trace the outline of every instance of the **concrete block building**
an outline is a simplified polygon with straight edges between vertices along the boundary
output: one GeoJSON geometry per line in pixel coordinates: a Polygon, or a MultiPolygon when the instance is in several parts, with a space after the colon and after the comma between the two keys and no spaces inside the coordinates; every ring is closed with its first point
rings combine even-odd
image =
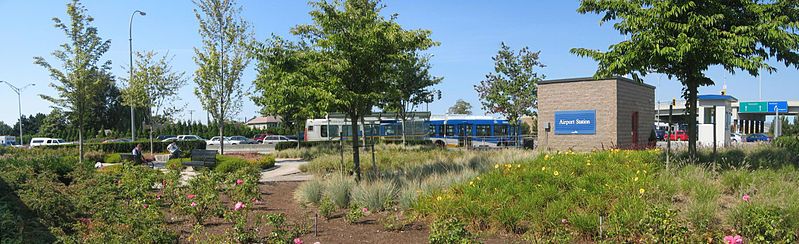
{"type": "Polygon", "coordinates": [[[598,80],[590,78],[581,78],[550,80],[538,82],[538,145],[545,150],[563,150],[587,151],[595,149],[624,148],[638,147],[647,145],[650,134],[653,129],[655,113],[654,108],[654,86],[642,83],[623,77],[616,77],[598,80]]]}

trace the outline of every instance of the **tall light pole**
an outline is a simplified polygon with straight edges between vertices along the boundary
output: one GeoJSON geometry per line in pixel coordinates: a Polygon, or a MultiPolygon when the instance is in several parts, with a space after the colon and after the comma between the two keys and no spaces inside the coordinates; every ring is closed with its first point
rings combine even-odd
{"type": "Polygon", "coordinates": [[[1,81],[4,83],[8,85],[18,96],[19,126],[19,138],[18,140],[20,147],[23,143],[22,135],[23,137],[22,120],[23,118],[21,112],[21,91],[30,86],[35,86],[35,84],[31,83],[19,88],[6,81],[1,81]]]}
{"type": "MultiPolygon", "coordinates": [[[[131,15],[129,25],[129,44],[130,66],[130,72],[129,83],[133,81],[134,66],[133,62],[132,35],[132,24],[133,18],[137,13],[142,16],[146,16],[146,13],[138,10],[135,10],[131,15]]],[[[131,124],[131,137],[132,141],[136,141],[135,126],[135,110],[133,105],[131,104],[130,110],[131,124]]]]}

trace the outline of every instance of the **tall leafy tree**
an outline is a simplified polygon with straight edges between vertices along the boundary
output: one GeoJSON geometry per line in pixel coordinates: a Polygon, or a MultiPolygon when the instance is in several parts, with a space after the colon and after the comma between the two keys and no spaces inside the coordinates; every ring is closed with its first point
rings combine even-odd
{"type": "Polygon", "coordinates": [[[494,72],[487,74],[485,80],[481,81],[475,88],[481,100],[482,107],[486,112],[502,114],[508,119],[509,123],[517,128],[516,133],[518,135],[520,123],[519,119],[523,116],[534,116],[537,105],[537,83],[546,77],[537,73],[534,69],[546,67],[539,60],[540,51],[536,52],[530,51],[527,46],[516,52],[503,42],[497,54],[492,59],[495,63],[494,72]]]}
{"type": "Polygon", "coordinates": [[[39,135],[50,137],[58,137],[63,134],[63,132],[67,130],[68,126],[68,122],[65,115],[61,110],[56,108],[51,111],[43,120],[40,126],[39,131],[39,135]]]}
{"type": "Polygon", "coordinates": [[[452,106],[448,109],[448,113],[451,114],[460,114],[471,115],[472,113],[472,105],[464,100],[462,99],[458,99],[453,106],[452,106]]]}
{"type": "Polygon", "coordinates": [[[385,6],[376,0],[357,0],[311,2],[313,9],[310,13],[313,24],[299,25],[292,29],[292,33],[300,37],[300,43],[307,46],[307,54],[310,60],[307,70],[312,70],[314,86],[319,88],[330,110],[344,112],[351,123],[353,147],[354,172],[356,180],[360,180],[360,160],[358,146],[359,129],[358,120],[371,113],[371,109],[383,98],[385,90],[390,87],[388,79],[394,64],[406,54],[418,50],[424,50],[436,44],[430,37],[430,30],[404,30],[396,21],[396,15],[391,15],[387,18],[379,13],[385,6]]]}
{"type": "Polygon", "coordinates": [[[132,80],[122,79],[127,84],[127,88],[122,91],[123,103],[128,106],[143,108],[147,111],[148,119],[151,148],[152,150],[153,132],[153,126],[159,126],[171,121],[173,116],[181,111],[182,107],[174,105],[179,99],[178,93],[179,89],[186,85],[187,79],[184,72],[173,71],[170,62],[167,58],[168,55],[160,56],[152,51],[144,53],[140,52],[135,53],[137,57],[133,69],[134,75],[132,80]]]}
{"type": "Polygon", "coordinates": [[[329,93],[316,85],[319,78],[316,72],[312,69],[315,53],[306,46],[285,40],[278,36],[274,36],[269,40],[254,47],[254,56],[257,61],[257,68],[258,75],[255,81],[256,95],[252,97],[255,104],[262,106],[261,115],[281,116],[284,127],[300,131],[306,119],[322,116],[327,109],[328,103],[331,99],[329,93]]]}
{"type": "Polygon", "coordinates": [[[55,51],[51,54],[61,63],[61,69],[53,66],[42,57],[35,57],[33,62],[48,70],[52,79],[57,82],[49,84],[58,92],[58,96],[41,95],[42,98],[53,103],[58,107],[64,108],[68,112],[78,128],[79,158],[82,163],[83,157],[83,138],[87,117],[90,116],[91,109],[97,101],[96,97],[101,91],[103,80],[110,76],[111,61],[101,61],[102,57],[110,46],[110,40],[104,40],[99,36],[96,28],[91,25],[94,19],[88,15],[85,7],[78,0],[74,0],[66,6],[70,20],[67,24],[57,17],[53,19],[55,27],[63,31],[68,38],[68,42],[61,45],[61,49],[55,51]]]}
{"type": "Polygon", "coordinates": [[[402,123],[402,136],[403,144],[406,144],[406,127],[409,111],[413,111],[418,105],[431,102],[435,99],[441,96],[440,91],[430,88],[444,80],[440,77],[435,77],[430,74],[429,56],[424,56],[414,52],[406,55],[395,64],[394,72],[389,75],[389,88],[387,89],[381,106],[384,110],[396,112],[402,123]]]}
{"type": "Polygon", "coordinates": [[[607,51],[576,48],[570,51],[580,56],[589,57],[600,63],[595,76],[599,78],[615,75],[630,75],[637,80],[651,72],[666,74],[670,78],[677,78],[683,85],[683,94],[689,114],[688,128],[689,140],[689,154],[695,158],[697,133],[697,91],[699,86],[713,85],[714,81],[703,73],[711,66],[720,66],[731,73],[741,70],[757,77],[763,69],[772,73],[777,70],[765,61],[772,57],[788,66],[799,67],[799,35],[795,32],[799,23],[799,2],[783,0],[767,1],[751,0],[733,1],[711,0],[696,1],[692,0],[659,1],[649,0],[638,1],[624,0],[583,0],[577,11],[581,13],[594,13],[603,15],[600,23],[613,22],[613,27],[628,38],[624,41],[611,45],[607,51]]]}
{"type": "MultiPolygon", "coordinates": [[[[224,140],[225,120],[232,118],[239,112],[244,94],[241,79],[244,70],[249,64],[248,48],[251,43],[252,35],[248,22],[239,16],[243,9],[233,0],[194,0],[196,7],[194,11],[199,24],[199,32],[202,38],[202,48],[195,48],[194,62],[200,67],[195,73],[194,80],[197,85],[194,92],[199,98],[205,110],[209,111],[217,122],[219,135],[224,140]]],[[[224,143],[220,143],[220,151],[224,154],[224,143]]]]}

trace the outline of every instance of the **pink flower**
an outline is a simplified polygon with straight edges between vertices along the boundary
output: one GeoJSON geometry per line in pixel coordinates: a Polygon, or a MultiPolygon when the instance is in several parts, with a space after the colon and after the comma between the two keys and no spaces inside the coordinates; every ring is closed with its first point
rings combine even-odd
{"type": "Polygon", "coordinates": [[[299,238],[295,238],[294,240],[294,244],[303,244],[303,241],[299,238]]]}
{"type": "Polygon", "coordinates": [[[369,212],[368,211],[368,209],[364,207],[363,209],[362,207],[362,212],[365,213],[369,212]]]}
{"type": "Polygon", "coordinates": [[[193,199],[197,196],[194,194],[188,194],[187,197],[189,199],[193,199]]]}
{"type": "Polygon", "coordinates": [[[742,238],[740,235],[737,235],[733,236],[725,236],[724,239],[724,243],[727,244],[741,244],[743,243],[743,239],[742,238]]]}
{"type": "Polygon", "coordinates": [[[193,207],[196,207],[197,205],[197,203],[196,202],[192,202],[190,205],[193,207]]]}
{"type": "Polygon", "coordinates": [[[744,194],[742,198],[743,201],[748,202],[750,200],[750,196],[748,194],[744,194]]]}
{"type": "Polygon", "coordinates": [[[143,208],[147,209],[148,208],[148,204],[142,204],[143,208]]]}
{"type": "Polygon", "coordinates": [[[245,204],[241,202],[237,202],[234,206],[234,210],[238,211],[239,210],[245,208],[246,206],[245,204]]]}
{"type": "Polygon", "coordinates": [[[237,179],[236,181],[236,185],[240,185],[244,183],[245,182],[241,179],[237,179]]]}
{"type": "Polygon", "coordinates": [[[157,195],[156,196],[156,200],[160,200],[161,199],[161,195],[159,194],[157,195]]]}
{"type": "Polygon", "coordinates": [[[561,220],[561,223],[564,224],[568,224],[569,223],[567,219],[566,220],[565,218],[561,220]]]}
{"type": "Polygon", "coordinates": [[[251,202],[255,203],[259,203],[261,201],[257,200],[259,199],[253,198],[252,197],[251,202]]]}

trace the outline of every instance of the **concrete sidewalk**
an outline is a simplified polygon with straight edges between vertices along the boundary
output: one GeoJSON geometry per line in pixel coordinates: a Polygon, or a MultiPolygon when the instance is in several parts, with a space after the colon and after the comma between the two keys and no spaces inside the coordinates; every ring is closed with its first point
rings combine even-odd
{"type": "Polygon", "coordinates": [[[299,168],[300,166],[309,163],[300,159],[279,159],[276,163],[274,167],[265,171],[261,175],[260,182],[268,182],[291,181],[307,181],[313,179],[313,175],[311,174],[301,172],[299,168]]]}

